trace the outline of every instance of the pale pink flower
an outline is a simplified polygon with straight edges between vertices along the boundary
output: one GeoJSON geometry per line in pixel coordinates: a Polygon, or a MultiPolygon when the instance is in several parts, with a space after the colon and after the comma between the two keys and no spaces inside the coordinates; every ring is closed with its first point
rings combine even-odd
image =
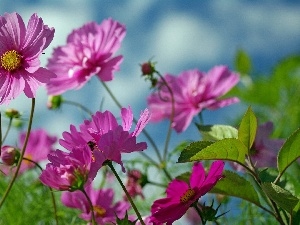
{"type": "Polygon", "coordinates": [[[95,177],[98,171],[102,164],[99,160],[98,153],[92,154],[87,145],[82,147],[75,148],[71,150],[73,151],[67,153],[59,150],[57,150],[48,156],[50,163],[47,164],[45,169],[40,176],[40,180],[43,184],[48,186],[57,190],[62,190],[73,191],[78,189],[83,190],[84,186],[90,184],[95,177]]]}
{"type": "MultiPolygon", "coordinates": [[[[174,98],[174,117],[172,125],[177,132],[181,132],[186,130],[195,115],[199,114],[202,110],[207,109],[213,110],[238,102],[238,98],[234,97],[225,99],[219,99],[237,84],[239,80],[239,76],[231,71],[225,66],[216,66],[206,73],[196,70],[190,70],[182,72],[178,77],[168,74],[163,77],[173,92],[174,98]]],[[[148,97],[148,103],[151,114],[151,121],[156,122],[166,119],[170,119],[172,110],[171,97],[170,93],[165,84],[164,85],[161,79],[158,84],[158,90],[148,97]]]]}
{"type": "Polygon", "coordinates": [[[198,199],[212,189],[219,180],[223,177],[222,174],[224,166],[224,161],[216,161],[213,162],[207,176],[201,163],[195,163],[193,167],[191,175],[189,184],[181,180],[174,179],[168,186],[166,191],[167,197],[155,201],[151,208],[151,220],[154,224],[157,223],[165,223],[168,225],[172,224],[176,220],[182,217],[193,203],[198,201],[198,199]]]}
{"type": "Polygon", "coordinates": [[[110,111],[101,112],[97,112],[92,116],[92,120],[85,120],[83,124],[80,125],[80,131],[76,130],[75,126],[71,125],[70,129],[72,133],[64,132],[63,137],[59,142],[62,146],[69,150],[76,146],[84,145],[88,145],[93,152],[97,151],[102,153],[103,160],[110,160],[116,162],[122,166],[123,172],[126,172],[121,159],[121,153],[128,153],[136,151],[141,151],[147,148],[147,144],[143,142],[136,143],[136,138],[140,133],[149,121],[150,115],[147,109],[142,112],[136,126],[134,131],[130,132],[133,120],[133,114],[131,108],[122,108],[121,113],[122,125],[118,125],[117,119],[115,117],[110,111]]]}
{"type": "MultiPolygon", "coordinates": [[[[35,129],[31,130],[23,160],[22,161],[21,166],[19,172],[19,174],[23,173],[29,169],[34,168],[35,166],[34,162],[37,163],[47,159],[48,154],[53,151],[54,151],[54,147],[52,146],[56,143],[57,139],[55,136],[53,136],[49,135],[44,129],[35,129]]],[[[21,132],[19,136],[18,146],[17,149],[22,149],[25,141],[26,133],[27,132],[21,132]]],[[[13,172],[16,168],[8,168],[7,166],[3,167],[2,165],[1,169],[5,174],[9,173],[9,171],[13,172]]]]}
{"type": "Polygon", "coordinates": [[[47,84],[48,94],[51,95],[58,95],[70,89],[79,89],[95,75],[102,81],[108,81],[112,80],[114,71],[119,70],[119,66],[122,61],[123,57],[119,56],[113,57],[113,54],[118,50],[125,35],[125,26],[110,18],[99,24],[92,22],[88,23],[75,30],[68,36],[66,45],[55,49],[53,55],[48,64],[48,68],[58,75],[56,79],[51,79],[51,82],[47,84]]]}
{"type": "MultiPolygon", "coordinates": [[[[103,189],[95,190],[92,185],[88,185],[85,190],[92,203],[95,217],[97,224],[102,225],[116,223],[116,216],[119,218],[124,218],[126,211],[130,209],[130,204],[124,201],[119,201],[113,204],[114,193],[113,189],[103,189]]],[[[92,217],[92,213],[90,205],[88,201],[82,192],[78,190],[73,192],[63,192],[61,198],[62,203],[67,207],[79,209],[81,212],[80,217],[87,221],[91,221],[92,217]]]]}
{"type": "Polygon", "coordinates": [[[42,53],[44,49],[46,49],[52,40],[54,35],[54,29],[44,25],[43,20],[36,15],[38,14],[33,14],[30,18],[26,29],[22,17],[16,13],[6,13],[2,16],[0,16],[0,91],[0,104],[4,103],[8,103],[19,95],[23,91],[28,98],[34,98],[38,87],[43,84],[47,83],[52,78],[56,77],[56,75],[50,71],[40,66],[40,62],[39,57],[42,53]]]}

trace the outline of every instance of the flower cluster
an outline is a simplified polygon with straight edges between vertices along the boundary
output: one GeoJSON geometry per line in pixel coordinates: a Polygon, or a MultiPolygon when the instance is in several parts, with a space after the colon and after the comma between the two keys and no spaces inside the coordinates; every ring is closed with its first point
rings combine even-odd
{"type": "MultiPolygon", "coordinates": [[[[300,130],[296,131],[285,143],[282,139],[269,139],[274,127],[271,121],[257,127],[257,118],[250,107],[242,119],[239,129],[226,125],[211,125],[197,124],[197,129],[213,141],[203,141],[183,142],[175,147],[170,143],[173,129],[177,132],[177,136],[186,131],[195,116],[200,115],[205,110],[215,110],[239,102],[239,97],[231,97],[229,92],[238,84],[240,76],[224,65],[215,66],[206,73],[197,69],[183,71],[177,76],[167,73],[163,77],[156,68],[156,63],[149,61],[141,65],[142,77],[151,82],[152,93],[145,100],[150,108],[141,111],[139,118],[135,120],[131,106],[123,108],[104,82],[112,80],[123,59],[122,55],[115,56],[126,34],[125,26],[109,17],[101,23],[89,22],[69,34],[65,45],[55,48],[46,68],[41,67],[39,57],[50,44],[54,35],[54,29],[44,25],[43,20],[33,13],[26,27],[19,13],[5,13],[0,19],[0,104],[8,104],[22,92],[33,101],[26,132],[20,132],[18,144],[14,145],[7,144],[7,137],[14,121],[23,119],[19,111],[12,109],[4,111],[9,120],[7,129],[2,138],[2,126],[0,130],[0,168],[1,174],[12,178],[0,202],[1,208],[19,174],[23,174],[30,169],[37,167],[41,170],[39,181],[50,188],[56,224],[58,224],[58,214],[53,189],[60,191],[62,205],[81,211],[79,217],[91,224],[113,224],[170,225],[187,214],[196,223],[206,224],[207,221],[215,221],[228,212],[221,207],[222,199],[213,197],[211,204],[205,204],[203,196],[210,192],[230,196],[234,196],[259,206],[260,210],[265,211],[281,224],[299,217],[299,197],[296,192],[298,184],[289,175],[285,177],[287,169],[300,155],[297,146],[300,142],[300,130]],[[63,150],[54,148],[57,138],[48,134],[46,130],[32,128],[36,92],[38,87],[45,84],[49,96],[48,109],[58,109],[68,102],[81,108],[90,115],[77,126],[71,124],[69,130],[62,133],[59,143],[63,150]],[[95,74],[103,84],[120,110],[119,118],[108,110],[92,112],[80,103],[66,100],[62,95],[68,90],[81,89],[95,74]],[[154,139],[144,129],[149,122],[157,122],[164,119],[170,120],[164,146],[155,143],[161,139],[157,134],[154,139]],[[244,167],[254,179],[248,181],[246,176],[242,177],[235,171],[224,170],[226,159],[239,171],[244,167]],[[125,161],[124,154],[132,156],[134,152],[140,153],[139,157],[125,161]],[[119,194],[114,185],[117,180],[125,194],[119,194]],[[179,174],[177,168],[186,162],[185,173],[179,174]],[[175,154],[180,154],[176,167],[172,165],[175,154]],[[148,142],[137,140],[142,131],[148,142]],[[123,185],[123,179],[127,168],[127,183],[123,185]],[[211,161],[214,160],[207,171],[203,168],[211,161]],[[109,175],[113,174],[115,179],[109,183],[109,175]],[[39,163],[48,160],[44,169],[39,163]],[[115,170],[115,164],[119,164],[122,170],[115,170]],[[162,190],[147,189],[151,185],[162,190]],[[218,201],[218,206],[214,208],[214,201],[218,201]],[[290,186],[284,182],[296,183],[290,186]],[[162,197],[165,188],[166,196],[162,197]],[[278,167],[271,171],[270,167],[278,167]],[[277,173],[273,181],[274,174],[268,172],[277,173]],[[266,166],[265,170],[258,169],[266,166]]],[[[30,179],[24,176],[28,184],[30,179]]]]}

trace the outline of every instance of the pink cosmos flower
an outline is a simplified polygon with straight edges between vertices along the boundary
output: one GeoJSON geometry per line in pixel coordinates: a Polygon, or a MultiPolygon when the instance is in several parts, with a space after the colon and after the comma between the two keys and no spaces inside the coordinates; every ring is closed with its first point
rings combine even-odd
{"type": "Polygon", "coordinates": [[[92,155],[92,153],[87,145],[82,147],[75,148],[71,150],[73,151],[67,153],[60,150],[57,150],[48,156],[50,163],[47,164],[45,169],[40,176],[40,180],[43,184],[48,186],[57,190],[62,190],[72,191],[84,188],[84,186],[90,184],[95,177],[102,163],[99,162],[98,154],[96,153],[92,155]]]}
{"type": "Polygon", "coordinates": [[[157,223],[167,223],[167,225],[173,224],[172,223],[182,217],[193,203],[198,201],[198,199],[212,189],[217,182],[222,178],[222,174],[224,166],[224,161],[216,161],[212,163],[210,170],[207,175],[201,163],[196,163],[194,164],[190,178],[190,183],[188,184],[181,180],[173,180],[166,189],[167,197],[162,199],[156,200],[153,204],[151,208],[151,220],[154,224],[157,223]]]}
{"type": "Polygon", "coordinates": [[[0,16],[0,46],[1,44],[0,53],[0,104],[4,103],[8,103],[19,95],[23,90],[27,97],[34,98],[38,86],[46,83],[52,78],[56,77],[56,75],[47,69],[40,67],[39,57],[43,51],[43,50],[47,48],[52,40],[54,35],[54,29],[44,25],[43,20],[36,15],[38,14],[33,14],[30,18],[26,29],[22,17],[16,13],[6,13],[2,16],[0,16]]]}
{"type": "Polygon", "coordinates": [[[48,68],[57,74],[57,78],[51,80],[51,82],[47,84],[48,94],[51,95],[58,95],[70,89],[80,89],[95,73],[101,81],[109,81],[113,79],[113,72],[119,70],[119,66],[123,58],[122,56],[112,57],[114,53],[118,50],[125,35],[125,26],[109,18],[110,19],[105,20],[100,24],[93,22],[88,23],[75,30],[68,36],[66,45],[55,49],[53,55],[48,64],[48,68]]]}
{"type": "MultiPolygon", "coordinates": [[[[268,167],[276,167],[277,165],[277,155],[285,140],[281,139],[270,139],[270,136],[274,130],[272,122],[269,121],[265,123],[258,126],[255,139],[252,147],[250,152],[250,156],[253,163],[257,168],[268,167]]],[[[244,171],[244,168],[240,165],[236,163],[232,163],[232,166],[238,171],[244,171]]]]}
{"type": "MultiPolygon", "coordinates": [[[[26,149],[19,172],[19,174],[23,173],[29,169],[33,168],[36,166],[33,162],[37,163],[47,159],[47,155],[54,150],[53,145],[57,142],[57,138],[54,136],[49,135],[44,129],[33,129],[35,130],[31,130],[26,149]]],[[[23,147],[26,135],[26,131],[19,134],[18,149],[22,149],[23,147]]],[[[1,168],[1,169],[5,174],[9,173],[9,171],[13,172],[15,168],[9,168],[6,166],[1,168]]]]}
{"type": "Polygon", "coordinates": [[[85,120],[83,124],[80,125],[80,131],[76,130],[75,126],[71,125],[70,129],[71,133],[65,132],[63,134],[63,138],[59,142],[62,146],[71,151],[74,146],[84,145],[88,144],[93,152],[101,152],[102,161],[109,160],[114,161],[121,165],[124,173],[125,169],[121,160],[121,153],[128,153],[136,151],[141,151],[147,148],[147,144],[144,142],[137,143],[136,138],[147,124],[150,118],[149,112],[147,109],[142,112],[138,121],[135,129],[133,132],[129,132],[131,128],[133,119],[133,114],[131,108],[122,108],[121,113],[122,125],[118,125],[117,119],[115,117],[110,111],[101,112],[97,112],[92,116],[92,120],[85,120]]]}
{"type": "MultiPolygon", "coordinates": [[[[124,218],[126,211],[130,208],[130,204],[124,201],[120,201],[113,204],[114,193],[113,189],[104,189],[96,190],[92,188],[92,184],[85,187],[85,190],[91,201],[93,206],[94,213],[96,220],[97,224],[102,225],[116,223],[116,215],[119,218],[124,218]]],[[[92,218],[92,212],[89,204],[84,194],[80,191],[75,191],[73,192],[63,192],[61,198],[62,203],[67,207],[76,208],[82,212],[80,216],[83,220],[90,221],[92,218]]]]}
{"type": "MultiPolygon", "coordinates": [[[[164,78],[174,94],[174,107],[175,109],[173,122],[172,124],[174,129],[178,132],[186,130],[195,115],[199,114],[203,109],[216,109],[238,102],[238,98],[219,99],[238,83],[239,79],[238,75],[228,70],[227,66],[215,66],[206,74],[197,70],[191,70],[182,72],[178,77],[169,74],[165,74],[164,78]]],[[[148,97],[148,103],[150,111],[152,114],[151,121],[156,122],[166,118],[170,120],[172,109],[171,96],[166,86],[160,80],[158,84],[159,89],[148,97]]]]}

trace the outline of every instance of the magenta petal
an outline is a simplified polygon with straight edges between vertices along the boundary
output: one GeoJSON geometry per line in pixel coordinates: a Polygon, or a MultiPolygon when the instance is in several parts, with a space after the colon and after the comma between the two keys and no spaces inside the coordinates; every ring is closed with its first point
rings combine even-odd
{"type": "Polygon", "coordinates": [[[197,187],[201,187],[206,178],[206,174],[203,166],[202,163],[198,162],[200,163],[195,163],[192,169],[192,172],[190,178],[190,184],[192,188],[197,187]]]}
{"type": "Polygon", "coordinates": [[[180,205],[178,202],[176,205],[176,203],[168,205],[168,207],[161,208],[158,206],[156,201],[155,201],[152,206],[151,212],[152,212],[151,218],[151,222],[158,223],[165,223],[172,224],[174,221],[179,219],[185,214],[189,207],[189,205],[180,205]],[[160,210],[156,210],[158,211],[152,210],[155,208],[160,210]]]}
{"type": "Polygon", "coordinates": [[[122,124],[123,130],[128,131],[130,130],[132,123],[133,119],[133,115],[130,105],[127,110],[127,108],[122,108],[121,111],[122,124]]]}

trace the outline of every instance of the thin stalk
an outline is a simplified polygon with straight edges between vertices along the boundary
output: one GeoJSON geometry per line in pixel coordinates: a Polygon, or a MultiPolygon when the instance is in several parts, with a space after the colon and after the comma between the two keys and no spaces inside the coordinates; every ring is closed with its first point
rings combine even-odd
{"type": "MultiPolygon", "coordinates": [[[[51,187],[48,187],[50,191],[51,197],[52,202],[54,210],[54,215],[56,223],[56,225],[58,225],[57,209],[56,203],[53,191],[51,187]]],[[[32,160],[25,157],[22,159],[28,161],[32,163],[42,171],[43,171],[42,167],[36,162],[32,160]]]]}
{"type": "Polygon", "coordinates": [[[84,111],[90,115],[91,115],[94,113],[91,111],[86,107],[79,103],[73,101],[67,100],[64,99],[62,102],[63,103],[75,106],[79,108],[84,111]]]}
{"type": "MultiPolygon", "coordinates": [[[[151,136],[149,135],[145,129],[143,129],[142,132],[146,137],[154,149],[155,152],[158,157],[159,160],[162,164],[163,160],[158,148],[155,143],[151,136]]],[[[116,98],[109,88],[106,84],[105,82],[101,81],[102,84],[110,96],[117,106],[118,106],[121,110],[122,106],[116,98]]],[[[133,119],[133,120],[136,125],[138,121],[134,118],[133,119]]]]}
{"type": "Polygon", "coordinates": [[[172,130],[172,126],[174,118],[175,110],[175,104],[174,95],[172,90],[162,75],[157,71],[155,71],[163,82],[164,84],[167,88],[170,94],[171,98],[171,110],[170,121],[169,125],[165,142],[163,158],[164,161],[166,161],[168,149],[168,146],[171,138],[172,130]]]}
{"type": "Polygon", "coordinates": [[[11,127],[13,118],[11,117],[10,117],[8,126],[3,138],[2,142],[0,143],[4,143],[6,138],[7,138],[9,131],[11,127]]]}
{"type": "Polygon", "coordinates": [[[91,221],[93,225],[97,225],[94,213],[94,210],[93,205],[89,197],[84,189],[81,190],[83,194],[84,194],[86,198],[89,203],[91,210],[92,217],[92,221],[91,221]]]}
{"type": "MultiPolygon", "coordinates": [[[[282,225],[286,224],[284,223],[279,211],[276,203],[265,194],[267,198],[270,202],[272,207],[275,212],[274,214],[272,211],[272,214],[281,225],[282,225]]],[[[257,175],[255,167],[250,156],[249,155],[248,160],[249,162],[251,167],[250,169],[251,173],[254,177],[256,179],[254,179],[262,190],[261,185],[262,183],[258,175],[257,175]]],[[[264,209],[265,211],[270,212],[268,209],[268,211],[264,209]]]]}
{"type": "Polygon", "coordinates": [[[107,163],[107,164],[110,168],[114,174],[121,186],[126,195],[126,196],[135,212],[138,218],[142,225],[146,225],[145,224],[138,210],[131,197],[123,183],[118,174],[114,168],[111,161],[110,161],[108,162],[107,163]]]}
{"type": "Polygon", "coordinates": [[[30,115],[28,127],[27,132],[25,139],[25,140],[21,153],[20,158],[17,165],[16,170],[13,177],[6,190],[1,200],[0,204],[0,208],[1,208],[5,201],[18,175],[18,173],[20,169],[22,161],[23,158],[26,150],[27,145],[31,130],[33,119],[34,110],[35,106],[35,98],[32,98],[32,102],[30,115]]]}
{"type": "Polygon", "coordinates": [[[203,218],[203,216],[201,210],[198,208],[197,203],[198,202],[196,202],[191,205],[194,207],[198,214],[200,218],[203,225],[207,224],[206,223],[206,222],[203,218]]]}

